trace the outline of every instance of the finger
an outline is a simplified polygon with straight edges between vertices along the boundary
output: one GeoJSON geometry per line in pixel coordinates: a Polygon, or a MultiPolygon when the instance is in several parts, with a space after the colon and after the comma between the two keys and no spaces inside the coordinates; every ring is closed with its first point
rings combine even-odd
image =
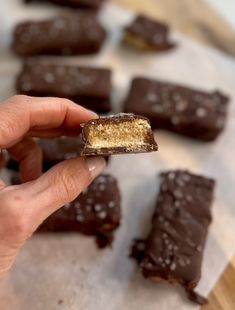
{"type": "Polygon", "coordinates": [[[5,186],[6,188],[6,186],[5,182],[1,179],[0,180],[0,190],[4,188],[5,186]]]}
{"type": "Polygon", "coordinates": [[[33,131],[51,129],[59,128],[70,129],[78,129],[81,123],[85,122],[98,116],[96,114],[66,99],[56,98],[41,98],[19,95],[11,98],[3,103],[0,107],[1,122],[0,125],[0,149],[9,147],[20,141],[25,134],[31,130],[33,131]]]}
{"type": "Polygon", "coordinates": [[[16,144],[12,147],[8,149],[8,151],[13,158],[19,162],[20,171],[21,177],[23,182],[26,182],[31,181],[39,177],[42,173],[42,152],[40,147],[39,146],[33,139],[29,138],[24,138],[24,139],[16,144]]]}
{"type": "Polygon", "coordinates": [[[25,183],[21,185],[8,187],[1,192],[2,199],[4,199],[3,194],[6,194],[8,198],[15,204],[21,217],[24,216],[23,221],[28,228],[29,234],[35,230],[41,223],[45,219],[56,210],[65,204],[73,200],[80,194],[83,189],[87,187],[90,183],[103,169],[105,165],[105,162],[103,158],[92,158],[86,159],[82,157],[65,161],[55,166],[46,173],[36,180],[31,182],[25,183]]]}

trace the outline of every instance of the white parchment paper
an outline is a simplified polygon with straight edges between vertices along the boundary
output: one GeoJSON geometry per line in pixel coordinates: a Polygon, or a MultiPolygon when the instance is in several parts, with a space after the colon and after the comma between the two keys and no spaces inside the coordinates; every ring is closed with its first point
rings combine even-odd
{"type": "MultiPolygon", "coordinates": [[[[209,90],[219,89],[231,97],[227,127],[219,139],[212,143],[203,143],[162,131],[155,132],[160,149],[157,153],[140,155],[114,156],[107,170],[118,178],[122,195],[123,218],[121,228],[117,231],[113,249],[98,250],[95,245],[93,239],[75,234],[55,236],[51,235],[35,236],[29,240],[18,256],[16,263],[8,276],[0,282],[0,309],[7,310],[49,309],[96,310],[143,309],[147,310],[158,309],[194,309],[198,307],[188,302],[180,288],[165,284],[156,284],[143,279],[133,262],[127,258],[132,238],[144,236],[148,229],[154,206],[159,183],[157,174],[164,169],[177,168],[184,168],[216,178],[217,182],[215,202],[213,208],[214,220],[211,226],[204,256],[202,278],[198,288],[201,293],[207,294],[215,283],[231,257],[235,252],[235,207],[234,203],[235,167],[234,159],[235,153],[235,101],[235,60],[176,33],[172,35],[178,43],[178,48],[170,52],[157,55],[147,55],[129,50],[119,45],[121,33],[120,28],[131,20],[133,14],[113,5],[107,5],[99,18],[109,31],[109,38],[102,52],[96,57],[80,57],[64,58],[61,62],[110,66],[114,71],[113,79],[114,85],[113,99],[115,111],[120,111],[121,104],[126,95],[131,77],[140,75],[163,79],[209,90]]],[[[11,30],[17,21],[30,17],[39,18],[53,15],[61,11],[53,6],[23,6],[19,0],[0,2],[0,99],[4,99],[14,93],[14,77],[20,67],[20,62],[5,46],[9,44],[11,30]]]]}

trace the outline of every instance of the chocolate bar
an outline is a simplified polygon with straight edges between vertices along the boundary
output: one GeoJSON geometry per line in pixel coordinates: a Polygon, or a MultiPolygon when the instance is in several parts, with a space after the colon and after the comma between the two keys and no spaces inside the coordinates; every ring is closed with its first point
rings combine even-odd
{"type": "Polygon", "coordinates": [[[170,283],[176,283],[181,285],[186,291],[190,299],[198,303],[206,303],[205,299],[197,294],[194,290],[201,277],[201,270],[203,254],[209,225],[212,219],[211,212],[211,207],[215,182],[211,179],[180,170],[166,172],[161,174],[162,181],[154,215],[152,221],[152,228],[149,235],[145,241],[138,240],[134,244],[132,251],[132,255],[139,263],[144,277],[150,279],[158,281],[165,280],[170,283]]]}
{"type": "Polygon", "coordinates": [[[155,129],[165,129],[185,135],[199,140],[210,141],[216,139],[218,135],[222,132],[225,126],[228,97],[218,91],[211,92],[207,92],[173,84],[139,77],[133,80],[130,91],[125,104],[125,112],[129,112],[144,115],[150,119],[151,126],[155,129]]]}
{"type": "Polygon", "coordinates": [[[61,161],[77,157],[80,153],[82,149],[83,145],[82,140],[77,137],[59,137],[61,138],[49,139],[40,139],[37,141],[42,150],[43,154],[43,167],[44,171],[46,171],[61,161]]]}
{"type": "Polygon", "coordinates": [[[112,244],[114,232],[120,224],[121,216],[121,212],[120,201],[121,197],[116,179],[110,175],[101,175],[95,179],[92,184],[71,203],[58,210],[44,221],[39,228],[37,232],[78,232],[96,237],[97,245],[101,248],[112,244]]]}
{"type": "MultiPolygon", "coordinates": [[[[46,171],[55,165],[64,160],[70,159],[79,156],[84,146],[84,145],[80,137],[58,137],[60,138],[48,139],[38,139],[37,142],[42,149],[43,157],[43,171],[46,171]]],[[[7,168],[14,171],[19,171],[19,166],[18,162],[11,158],[7,162],[7,168]]],[[[109,162],[109,157],[105,157],[106,161],[109,162]]]]}
{"type": "Polygon", "coordinates": [[[169,41],[168,37],[169,33],[169,28],[166,24],[162,23],[143,15],[139,15],[131,24],[124,29],[123,42],[129,46],[142,50],[149,51],[153,51],[157,52],[164,51],[171,49],[176,45],[169,41]]]}
{"type": "MultiPolygon", "coordinates": [[[[83,147],[83,144],[81,139],[77,137],[58,137],[60,138],[48,139],[39,139],[36,141],[42,149],[43,157],[43,171],[47,171],[49,169],[53,166],[62,161],[68,159],[73,158],[79,155],[83,147]]],[[[18,162],[11,158],[10,157],[7,163],[7,168],[14,171],[19,171],[19,166],[18,162]]]]}
{"type": "Polygon", "coordinates": [[[111,111],[110,100],[112,86],[111,83],[111,70],[104,68],[97,68],[76,66],[49,64],[39,60],[33,60],[25,63],[21,72],[17,78],[16,87],[18,93],[33,96],[51,96],[65,98],[69,99],[99,113],[105,113],[111,111]]]}
{"type": "MultiPolygon", "coordinates": [[[[79,232],[86,235],[95,236],[97,244],[100,248],[102,248],[112,244],[115,230],[119,227],[121,219],[121,205],[120,207],[121,196],[116,179],[110,175],[103,174],[96,178],[89,187],[85,190],[72,202],[59,209],[45,220],[40,226],[36,232],[79,232]]],[[[11,179],[12,185],[17,185],[21,183],[18,173],[13,173],[11,179]]]]}
{"type": "Polygon", "coordinates": [[[94,13],[81,11],[73,15],[61,16],[42,21],[28,21],[20,23],[15,29],[12,47],[16,54],[20,56],[47,55],[72,55],[93,54],[98,52],[102,45],[106,35],[105,31],[101,25],[98,22],[94,13]]]}
{"type": "MultiPolygon", "coordinates": [[[[59,5],[73,8],[90,9],[95,9],[95,10],[99,9],[101,5],[106,1],[104,0],[40,0],[41,3],[42,2],[50,2],[59,5]]],[[[32,2],[38,2],[39,0],[25,0],[23,1],[27,3],[32,2]]]]}
{"type": "Polygon", "coordinates": [[[84,148],[81,153],[81,155],[107,155],[131,153],[139,153],[157,151],[158,147],[154,139],[150,124],[147,118],[131,114],[125,114],[120,114],[91,120],[83,125],[82,136],[84,144],[84,148]]]}

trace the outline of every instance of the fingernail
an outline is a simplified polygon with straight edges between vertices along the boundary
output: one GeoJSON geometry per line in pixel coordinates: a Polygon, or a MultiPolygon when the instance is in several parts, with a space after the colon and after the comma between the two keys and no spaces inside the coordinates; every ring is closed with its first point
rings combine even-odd
{"type": "Polygon", "coordinates": [[[95,112],[91,110],[88,109],[88,111],[92,114],[92,118],[97,119],[95,118],[99,118],[99,115],[95,112]]]}
{"type": "Polygon", "coordinates": [[[86,163],[89,171],[92,177],[93,178],[94,178],[100,174],[103,170],[105,167],[106,163],[103,157],[90,157],[86,158],[86,163]]]}

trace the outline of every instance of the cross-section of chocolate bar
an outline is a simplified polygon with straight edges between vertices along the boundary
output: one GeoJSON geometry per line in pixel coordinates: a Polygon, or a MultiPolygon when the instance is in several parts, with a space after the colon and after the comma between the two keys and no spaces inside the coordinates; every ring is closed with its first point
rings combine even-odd
{"type": "Polygon", "coordinates": [[[222,132],[225,126],[226,120],[228,97],[218,91],[212,92],[206,92],[201,90],[197,90],[187,87],[165,82],[139,77],[133,80],[130,91],[125,104],[125,112],[140,114],[145,116],[150,119],[151,126],[155,129],[165,129],[179,133],[199,140],[210,141],[216,139],[218,135],[222,132]]]}
{"type": "Polygon", "coordinates": [[[153,135],[148,119],[144,117],[131,114],[120,114],[92,120],[83,125],[82,136],[85,145],[80,155],[105,155],[132,153],[139,153],[157,151],[158,148],[153,135]]]}
{"type": "Polygon", "coordinates": [[[16,54],[20,56],[45,55],[72,55],[93,54],[99,51],[104,41],[106,35],[105,31],[96,18],[95,14],[85,11],[80,11],[75,14],[65,16],[61,16],[41,21],[29,21],[23,22],[16,26],[14,33],[14,35],[12,47],[16,54]]]}
{"type": "Polygon", "coordinates": [[[55,4],[73,8],[90,9],[94,9],[96,10],[100,8],[101,6],[105,1],[106,0],[25,0],[23,1],[27,3],[32,2],[50,2],[55,4]]]}
{"type": "Polygon", "coordinates": [[[128,45],[141,50],[148,51],[153,51],[157,52],[169,50],[176,45],[170,41],[168,37],[169,35],[169,27],[165,24],[143,15],[139,15],[131,24],[124,29],[123,42],[128,45]]]}
{"type": "Polygon", "coordinates": [[[165,280],[170,283],[176,283],[182,285],[185,289],[189,298],[195,302],[203,304],[206,300],[193,291],[200,280],[203,254],[209,225],[212,219],[211,212],[211,207],[215,183],[212,179],[190,173],[187,171],[177,170],[167,172],[161,174],[162,181],[154,215],[152,221],[152,227],[149,235],[145,241],[137,240],[132,249],[132,255],[139,263],[144,277],[157,281],[165,280]]]}
{"type": "Polygon", "coordinates": [[[26,62],[17,78],[16,87],[18,93],[33,96],[51,96],[65,98],[69,99],[99,113],[105,113],[111,111],[110,99],[112,87],[111,82],[111,70],[104,68],[99,68],[79,66],[49,64],[44,61],[36,60],[26,62]]]}

